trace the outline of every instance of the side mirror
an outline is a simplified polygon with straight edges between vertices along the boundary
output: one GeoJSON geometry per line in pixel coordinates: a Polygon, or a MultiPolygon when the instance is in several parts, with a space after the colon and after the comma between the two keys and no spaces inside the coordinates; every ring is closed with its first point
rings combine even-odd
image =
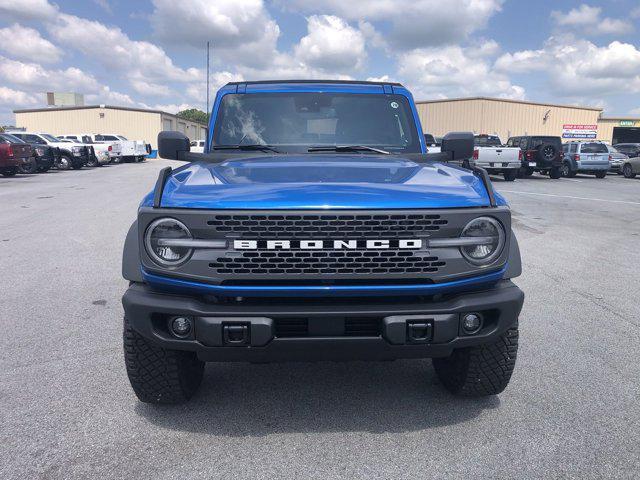
{"type": "Polygon", "coordinates": [[[176,160],[186,160],[184,155],[190,151],[190,142],[188,137],[182,133],[175,131],[163,131],[158,134],[158,156],[162,158],[176,160]]]}
{"type": "Polygon", "coordinates": [[[448,153],[450,157],[449,160],[463,160],[471,158],[473,156],[474,144],[474,136],[472,132],[449,132],[442,138],[441,147],[441,153],[448,153]]]}

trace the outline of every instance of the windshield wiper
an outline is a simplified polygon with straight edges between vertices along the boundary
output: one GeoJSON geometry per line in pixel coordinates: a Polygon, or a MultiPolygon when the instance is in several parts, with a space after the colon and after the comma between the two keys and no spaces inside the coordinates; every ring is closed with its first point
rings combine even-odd
{"type": "Polygon", "coordinates": [[[336,145],[334,146],[314,146],[309,148],[307,152],[320,152],[324,151],[347,152],[366,151],[370,151],[387,155],[391,153],[385,150],[363,145],[336,145]]]}
{"type": "Polygon", "coordinates": [[[276,148],[270,145],[266,144],[240,144],[236,145],[215,145],[211,146],[211,149],[216,150],[230,150],[234,149],[243,150],[269,151],[277,153],[280,153],[276,148]]]}

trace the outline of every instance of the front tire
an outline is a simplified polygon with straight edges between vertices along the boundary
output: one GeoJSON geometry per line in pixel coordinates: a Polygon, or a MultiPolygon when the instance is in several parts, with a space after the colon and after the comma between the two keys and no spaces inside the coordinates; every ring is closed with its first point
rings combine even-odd
{"type": "Polygon", "coordinates": [[[449,357],[433,359],[433,364],[437,375],[445,388],[455,395],[470,397],[478,397],[499,394],[506,388],[512,375],[516,362],[519,334],[517,324],[504,333],[493,343],[455,350],[449,357]]]}
{"type": "Polygon", "coordinates": [[[123,332],[124,355],[127,372],[130,383],[139,400],[146,403],[163,404],[176,404],[185,402],[190,399],[197,390],[202,380],[205,363],[199,360],[194,352],[164,349],[152,343],[130,327],[125,317],[123,332]]]}
{"type": "Polygon", "coordinates": [[[69,170],[72,168],[73,162],[72,158],[70,155],[66,154],[62,154],[60,157],[59,161],[57,162],[57,166],[58,170],[69,170]]]}
{"type": "Polygon", "coordinates": [[[504,180],[507,181],[515,181],[517,177],[518,171],[516,170],[508,170],[503,173],[504,180]]]}
{"type": "Polygon", "coordinates": [[[635,178],[636,174],[634,173],[633,172],[632,166],[629,164],[625,164],[623,168],[623,174],[625,178],[629,178],[630,179],[635,178]]]}

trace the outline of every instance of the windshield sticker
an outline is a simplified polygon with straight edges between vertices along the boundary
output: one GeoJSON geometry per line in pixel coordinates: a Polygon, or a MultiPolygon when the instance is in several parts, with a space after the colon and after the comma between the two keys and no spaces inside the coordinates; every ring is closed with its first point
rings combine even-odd
{"type": "Polygon", "coordinates": [[[394,101],[390,103],[390,106],[395,109],[397,109],[399,106],[400,105],[396,102],[394,101]]]}

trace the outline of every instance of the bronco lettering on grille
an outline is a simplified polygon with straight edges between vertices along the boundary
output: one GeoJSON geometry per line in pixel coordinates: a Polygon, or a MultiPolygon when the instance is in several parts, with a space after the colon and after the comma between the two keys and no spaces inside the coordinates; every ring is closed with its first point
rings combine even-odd
{"type": "Polygon", "coordinates": [[[369,239],[365,240],[234,240],[233,245],[235,250],[315,250],[330,249],[334,250],[347,249],[363,249],[368,250],[395,249],[418,250],[422,248],[423,244],[423,239],[380,239],[378,240],[369,239]]]}

